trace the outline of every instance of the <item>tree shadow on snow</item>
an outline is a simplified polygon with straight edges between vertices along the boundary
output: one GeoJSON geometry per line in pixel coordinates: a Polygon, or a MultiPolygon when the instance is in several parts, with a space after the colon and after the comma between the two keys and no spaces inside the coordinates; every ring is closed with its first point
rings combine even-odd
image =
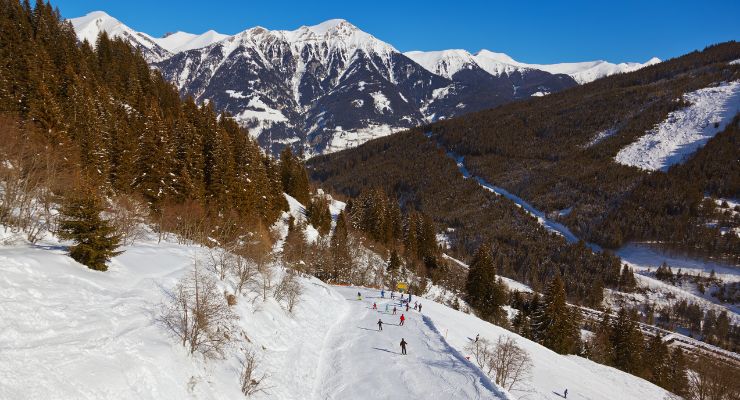
{"type": "Polygon", "coordinates": [[[32,244],[32,247],[45,250],[56,250],[65,251],[65,252],[69,250],[69,246],[57,245],[46,245],[32,244]]]}
{"type": "Polygon", "coordinates": [[[392,354],[401,355],[401,353],[399,352],[397,352],[386,349],[381,348],[373,347],[373,349],[381,351],[390,353],[392,354]]]}

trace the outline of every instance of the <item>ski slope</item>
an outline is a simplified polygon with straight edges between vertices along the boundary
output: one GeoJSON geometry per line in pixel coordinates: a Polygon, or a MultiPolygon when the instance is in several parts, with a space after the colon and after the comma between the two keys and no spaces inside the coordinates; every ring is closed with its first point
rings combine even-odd
{"type": "Polygon", "coordinates": [[[337,287],[336,290],[344,296],[348,304],[345,312],[329,333],[327,347],[319,365],[321,384],[317,385],[318,391],[313,394],[316,399],[357,399],[362,398],[385,399],[411,399],[424,398],[447,399],[509,399],[508,395],[493,383],[476,367],[461,354],[447,343],[430,318],[413,311],[403,312],[400,301],[380,298],[379,292],[362,289],[337,287]],[[402,337],[407,343],[408,355],[401,355],[400,344],[402,337]],[[401,313],[406,317],[405,326],[398,326],[401,313]],[[378,331],[378,319],[384,320],[383,331],[378,331]],[[394,304],[398,309],[397,315],[391,315],[394,304]],[[362,300],[357,300],[357,291],[363,293],[362,300]],[[378,310],[372,310],[373,301],[377,304],[378,310]],[[384,311],[387,303],[390,311],[384,311]]]}

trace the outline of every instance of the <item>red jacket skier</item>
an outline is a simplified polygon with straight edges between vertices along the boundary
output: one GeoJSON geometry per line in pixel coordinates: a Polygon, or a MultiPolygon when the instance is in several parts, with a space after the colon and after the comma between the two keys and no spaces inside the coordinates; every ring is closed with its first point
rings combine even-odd
{"type": "Polygon", "coordinates": [[[403,326],[404,324],[405,318],[404,314],[401,314],[400,319],[400,326],[403,326]]]}

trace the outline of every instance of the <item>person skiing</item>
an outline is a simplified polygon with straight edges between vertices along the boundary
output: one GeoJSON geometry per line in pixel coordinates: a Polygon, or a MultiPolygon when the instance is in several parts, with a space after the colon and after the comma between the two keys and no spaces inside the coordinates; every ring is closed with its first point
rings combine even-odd
{"type": "Polygon", "coordinates": [[[381,289],[380,295],[381,293],[381,298],[384,298],[384,295],[385,293],[383,289],[381,289]]]}
{"type": "Polygon", "coordinates": [[[400,324],[398,325],[403,326],[404,324],[405,318],[404,314],[401,314],[400,319],[400,324]]]}
{"type": "Polygon", "coordinates": [[[383,323],[381,319],[379,319],[377,323],[378,327],[379,327],[379,331],[380,331],[384,330],[382,328],[383,323]]]}
{"type": "Polygon", "coordinates": [[[360,292],[358,292],[357,295],[358,300],[362,300],[362,297],[360,292]]]}
{"type": "Polygon", "coordinates": [[[393,291],[391,293],[391,299],[395,299],[395,295],[393,291]]]}
{"type": "Polygon", "coordinates": [[[406,355],[406,347],[407,343],[403,337],[402,340],[400,343],[401,349],[401,353],[402,355],[406,355]]]}
{"type": "Polygon", "coordinates": [[[389,309],[389,305],[387,302],[385,305],[385,313],[388,313],[389,309]]]}
{"type": "Polygon", "coordinates": [[[418,305],[418,310],[420,314],[422,310],[422,305],[420,302],[418,305]]]}
{"type": "Polygon", "coordinates": [[[418,308],[418,303],[416,302],[415,301],[414,310],[417,310],[418,308]]]}
{"type": "Polygon", "coordinates": [[[392,314],[395,315],[396,315],[397,310],[395,306],[394,305],[392,314]]]}
{"type": "Polygon", "coordinates": [[[377,310],[377,306],[376,303],[373,303],[373,308],[372,306],[373,310],[377,310]]]}
{"type": "Polygon", "coordinates": [[[408,294],[408,301],[410,302],[412,299],[412,295],[409,289],[408,294]]]}
{"type": "Polygon", "coordinates": [[[475,341],[476,342],[478,342],[479,338],[479,334],[476,334],[475,341]]]}
{"type": "Polygon", "coordinates": [[[567,387],[564,392],[564,398],[566,398],[567,400],[568,391],[567,387]]]}
{"type": "Polygon", "coordinates": [[[409,310],[409,305],[410,304],[406,303],[406,312],[410,311],[409,310]]]}

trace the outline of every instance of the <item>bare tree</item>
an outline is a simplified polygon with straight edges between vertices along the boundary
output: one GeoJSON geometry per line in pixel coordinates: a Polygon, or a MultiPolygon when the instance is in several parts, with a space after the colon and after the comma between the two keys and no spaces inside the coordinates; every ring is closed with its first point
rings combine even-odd
{"type": "Polygon", "coordinates": [[[297,273],[291,269],[287,269],[282,279],[276,288],[274,296],[278,302],[285,301],[288,312],[292,313],[295,306],[299,302],[302,291],[302,287],[297,277],[297,273]]]}
{"type": "Polygon", "coordinates": [[[224,357],[224,350],[232,340],[233,323],[236,318],[227,303],[215,280],[208,274],[200,271],[196,263],[193,269],[170,291],[165,291],[166,300],[161,307],[161,311],[158,319],[175,337],[179,338],[183,346],[187,348],[191,354],[199,353],[208,358],[224,357]]]}
{"type": "Polygon", "coordinates": [[[265,392],[267,389],[264,384],[265,380],[268,378],[268,374],[259,374],[257,371],[259,361],[256,354],[253,350],[246,350],[244,354],[244,359],[240,361],[242,368],[240,375],[241,390],[244,395],[248,397],[259,392],[265,392]]]}
{"type": "Polygon", "coordinates": [[[495,344],[491,344],[487,339],[481,338],[470,343],[465,349],[472,355],[475,362],[484,373],[498,384],[508,391],[525,391],[525,384],[531,377],[530,373],[533,366],[531,358],[527,352],[516,344],[515,339],[507,336],[500,336],[495,344]]]}
{"type": "Polygon", "coordinates": [[[491,369],[495,375],[495,382],[506,389],[507,391],[524,390],[523,384],[530,379],[530,372],[533,366],[531,358],[525,350],[518,346],[516,342],[512,337],[506,336],[500,336],[493,348],[493,353],[490,359],[491,369]]]}
{"type": "Polygon", "coordinates": [[[215,247],[208,250],[207,268],[217,274],[220,280],[224,280],[227,274],[232,271],[233,267],[236,262],[236,256],[225,248],[219,247],[215,247]]]}
{"type": "Polygon", "coordinates": [[[241,256],[237,255],[234,260],[232,271],[236,279],[236,291],[238,294],[242,294],[245,288],[254,283],[257,278],[258,271],[257,270],[257,264],[253,261],[241,256]]]}
{"type": "Polygon", "coordinates": [[[688,394],[687,398],[694,400],[735,400],[740,399],[740,383],[737,378],[740,371],[735,365],[721,361],[713,361],[706,357],[699,357],[691,363],[690,370],[687,375],[689,383],[688,394]]]}
{"type": "Polygon", "coordinates": [[[132,199],[126,196],[118,196],[112,200],[114,204],[111,211],[111,221],[121,239],[123,245],[132,245],[135,241],[139,239],[144,235],[144,231],[141,225],[146,222],[147,213],[146,208],[143,204],[132,199]]]}

